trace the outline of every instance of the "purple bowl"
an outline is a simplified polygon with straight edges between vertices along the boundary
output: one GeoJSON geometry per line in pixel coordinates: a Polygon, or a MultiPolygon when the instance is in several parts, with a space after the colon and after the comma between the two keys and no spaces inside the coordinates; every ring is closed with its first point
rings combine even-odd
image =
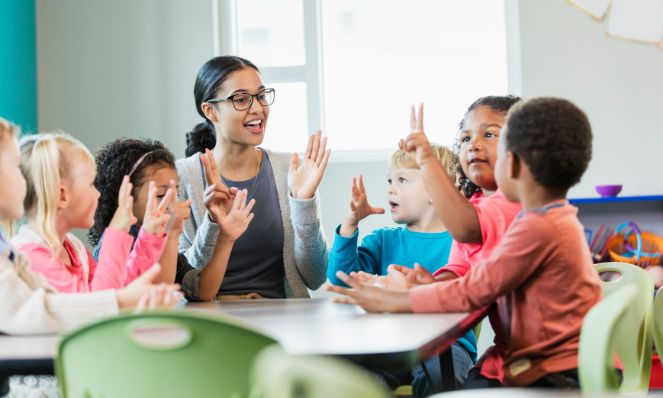
{"type": "Polygon", "coordinates": [[[594,187],[598,193],[601,197],[615,197],[620,193],[622,189],[622,185],[598,185],[594,187]]]}

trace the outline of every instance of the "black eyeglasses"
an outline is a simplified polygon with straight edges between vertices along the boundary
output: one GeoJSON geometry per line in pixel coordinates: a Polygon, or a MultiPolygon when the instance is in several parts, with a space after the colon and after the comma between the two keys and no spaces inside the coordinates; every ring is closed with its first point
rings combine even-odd
{"type": "Polygon", "coordinates": [[[236,110],[241,111],[249,109],[252,105],[254,96],[262,106],[268,106],[273,104],[275,97],[275,89],[271,88],[267,88],[255,94],[241,93],[235,94],[222,98],[212,99],[204,101],[210,103],[221,103],[230,100],[236,110]]]}

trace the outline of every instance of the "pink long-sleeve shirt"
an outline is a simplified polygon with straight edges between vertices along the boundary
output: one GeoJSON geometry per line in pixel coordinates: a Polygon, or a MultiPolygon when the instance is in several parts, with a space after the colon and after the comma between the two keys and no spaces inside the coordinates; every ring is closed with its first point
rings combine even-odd
{"type": "Polygon", "coordinates": [[[71,264],[66,264],[54,256],[39,234],[27,226],[22,226],[17,234],[11,241],[19,251],[27,255],[31,262],[33,271],[43,274],[50,285],[60,293],[78,293],[121,288],[135,279],[158,261],[163,251],[166,241],[166,236],[157,236],[141,230],[132,251],[133,237],[128,233],[110,228],[105,229],[98,263],[84,244],[74,234],[67,234],[63,246],[70,259],[71,264]]]}
{"type": "Polygon", "coordinates": [[[465,276],[454,280],[418,287],[411,290],[410,297],[414,312],[450,312],[473,311],[497,301],[492,315],[499,321],[499,330],[505,338],[506,346],[487,358],[492,361],[489,366],[482,364],[482,374],[490,369],[498,379],[520,385],[529,385],[546,374],[576,368],[580,331],[585,314],[601,299],[600,280],[592,262],[582,226],[577,218],[577,209],[564,201],[557,201],[541,209],[524,212],[511,225],[501,242],[488,259],[472,266],[465,276]],[[504,365],[495,370],[497,364],[504,365]]]}

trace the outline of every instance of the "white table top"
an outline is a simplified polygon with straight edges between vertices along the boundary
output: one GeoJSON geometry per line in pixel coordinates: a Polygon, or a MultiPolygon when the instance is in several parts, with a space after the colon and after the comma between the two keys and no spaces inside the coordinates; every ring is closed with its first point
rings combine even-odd
{"type": "MultiPolygon", "coordinates": [[[[225,302],[189,303],[176,310],[201,311],[215,316],[228,317],[252,327],[274,338],[289,352],[295,354],[315,354],[344,356],[369,366],[390,359],[401,367],[430,356],[445,348],[472,326],[478,315],[465,313],[451,314],[367,314],[359,306],[334,303],[327,299],[285,299],[281,300],[256,300],[225,302]]],[[[0,336],[0,372],[5,365],[18,362],[25,365],[32,361],[52,360],[56,355],[59,335],[36,335],[32,336],[0,336]]]]}

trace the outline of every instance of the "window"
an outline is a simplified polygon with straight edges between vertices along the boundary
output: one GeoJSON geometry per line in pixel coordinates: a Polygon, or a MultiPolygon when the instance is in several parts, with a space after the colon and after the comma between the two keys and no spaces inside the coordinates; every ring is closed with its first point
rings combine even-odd
{"type": "Polygon", "coordinates": [[[504,2],[492,0],[294,0],[216,0],[220,3],[218,25],[227,27],[219,30],[219,53],[234,53],[252,60],[261,68],[265,82],[276,89],[276,101],[272,108],[265,146],[277,150],[303,150],[306,134],[321,128],[329,135],[335,158],[357,158],[357,151],[364,159],[372,153],[384,158],[394,149],[398,141],[409,133],[409,105],[419,102],[426,103],[425,124],[427,133],[432,141],[447,145],[454,144],[458,124],[468,105],[479,96],[507,93],[507,68],[504,2]]]}

